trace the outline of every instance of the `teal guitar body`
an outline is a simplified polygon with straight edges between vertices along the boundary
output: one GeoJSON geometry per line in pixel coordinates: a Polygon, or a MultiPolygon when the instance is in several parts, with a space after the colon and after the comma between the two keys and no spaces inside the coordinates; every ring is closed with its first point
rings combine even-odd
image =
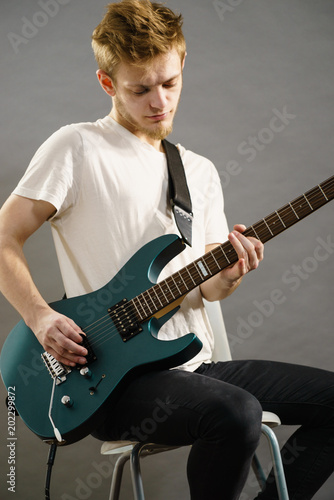
{"type": "Polygon", "coordinates": [[[23,321],[19,322],[6,339],[0,357],[1,374],[8,391],[15,390],[15,402],[17,411],[27,426],[43,440],[54,442],[57,435],[58,444],[71,444],[91,433],[100,421],[105,403],[120,390],[129,378],[144,370],[171,368],[189,360],[199,352],[202,344],[193,333],[174,340],[168,341],[158,340],[157,335],[160,328],[178,309],[177,305],[157,319],[153,314],[157,308],[149,297],[140,295],[155,284],[162,267],[183,249],[184,245],[176,235],[166,235],[152,241],[140,249],[108,284],[96,291],[86,295],[63,300],[50,304],[53,309],[73,319],[86,334],[90,353],[85,371],[73,367],[70,372],[53,358],[49,359],[33,333],[23,321]],[[143,305],[133,305],[130,300],[139,295],[143,305]]]}

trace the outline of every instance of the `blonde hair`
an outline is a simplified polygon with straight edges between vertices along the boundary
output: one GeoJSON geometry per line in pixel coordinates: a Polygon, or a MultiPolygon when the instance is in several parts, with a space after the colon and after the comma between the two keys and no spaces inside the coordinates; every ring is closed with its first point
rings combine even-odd
{"type": "Polygon", "coordinates": [[[152,3],[148,0],[122,0],[117,3],[111,3],[107,5],[107,11],[102,21],[95,29],[92,36],[92,45],[96,61],[100,69],[104,71],[110,76],[114,76],[116,68],[122,61],[139,66],[149,63],[158,55],[165,54],[175,48],[183,61],[186,50],[186,46],[182,28],[183,20],[181,15],[174,12],[160,3],[152,3]]]}

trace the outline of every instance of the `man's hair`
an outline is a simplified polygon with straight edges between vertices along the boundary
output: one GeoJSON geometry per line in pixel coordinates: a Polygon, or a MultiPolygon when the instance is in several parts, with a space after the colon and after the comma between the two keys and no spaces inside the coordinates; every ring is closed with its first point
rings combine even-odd
{"type": "Polygon", "coordinates": [[[153,3],[148,0],[122,0],[117,3],[111,3],[107,5],[107,11],[102,21],[95,29],[92,36],[92,45],[95,57],[99,67],[109,75],[114,77],[115,71],[120,63],[124,62],[140,66],[151,62],[154,57],[167,53],[172,49],[176,49],[182,61],[186,51],[186,46],[182,28],[182,15],[176,14],[171,10],[160,3],[153,3]]]}

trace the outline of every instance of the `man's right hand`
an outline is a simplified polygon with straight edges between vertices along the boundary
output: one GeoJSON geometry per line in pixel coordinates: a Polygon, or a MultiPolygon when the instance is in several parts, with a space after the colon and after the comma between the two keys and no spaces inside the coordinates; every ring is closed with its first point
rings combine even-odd
{"type": "Polygon", "coordinates": [[[38,340],[45,350],[61,363],[70,366],[74,366],[77,364],[86,364],[87,349],[79,345],[82,341],[81,334],[83,333],[73,320],[49,308],[50,309],[38,314],[38,318],[35,323],[29,325],[34,332],[38,340]]]}

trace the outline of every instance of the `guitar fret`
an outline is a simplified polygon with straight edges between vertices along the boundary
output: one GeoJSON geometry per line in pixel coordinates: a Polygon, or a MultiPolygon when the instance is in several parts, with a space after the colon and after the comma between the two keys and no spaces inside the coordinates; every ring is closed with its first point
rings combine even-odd
{"type": "Polygon", "coordinates": [[[168,280],[171,280],[171,277],[170,277],[165,280],[165,281],[171,294],[173,299],[175,299],[176,298],[172,290],[170,285],[168,284],[168,280]]]}
{"type": "Polygon", "coordinates": [[[160,283],[157,284],[157,285],[160,289],[164,297],[164,298],[168,304],[168,299],[164,292],[164,291],[160,283]]]}
{"type": "Polygon", "coordinates": [[[272,237],[273,235],[274,237],[274,235],[269,226],[267,223],[266,219],[263,219],[263,220],[267,227],[272,237]]]}
{"type": "MultiPolygon", "coordinates": [[[[191,265],[197,273],[198,277],[197,280],[195,277],[195,280],[196,286],[200,284],[202,281],[202,277],[198,270],[198,269],[195,262],[194,261],[191,265]]],[[[189,266],[188,266],[189,268],[191,267],[189,266]]]]}
{"type": "Polygon", "coordinates": [[[185,268],[192,281],[195,286],[196,286],[197,283],[196,283],[191,274],[189,271],[188,266],[185,268]]]}
{"type": "Polygon", "coordinates": [[[153,309],[152,311],[152,307],[149,304],[147,298],[146,300],[145,293],[148,297],[148,299],[150,299],[154,308],[157,310],[158,310],[158,309],[154,303],[153,303],[151,298],[148,292],[149,291],[146,291],[142,293],[142,295],[147,305],[148,309],[151,315],[154,311],[153,309]]]}
{"type": "Polygon", "coordinates": [[[306,194],[303,195],[309,206],[312,211],[313,211],[313,207],[311,205],[309,201],[305,195],[306,194]]]}
{"type": "Polygon", "coordinates": [[[166,297],[168,301],[169,302],[173,300],[175,298],[170,288],[170,287],[167,282],[167,279],[165,279],[160,285],[164,284],[166,288],[163,291],[163,292],[166,297]],[[170,296],[168,299],[168,295],[170,296]]]}
{"type": "MultiPolygon", "coordinates": [[[[139,305],[141,305],[140,302],[136,296],[132,301],[133,304],[136,310],[140,321],[143,321],[144,317],[142,317],[136,304],[136,300],[138,301],[139,305]]],[[[144,312],[145,314],[145,311],[144,312]]]]}
{"type": "Polygon", "coordinates": [[[282,219],[281,219],[276,211],[268,216],[264,219],[263,219],[267,225],[268,231],[268,240],[284,231],[285,226],[282,219]],[[269,232],[270,232],[270,236],[269,237],[269,232]]]}
{"type": "Polygon", "coordinates": [[[318,185],[319,188],[326,200],[329,201],[326,195],[320,185],[318,185]]]}
{"type": "Polygon", "coordinates": [[[142,294],[141,294],[136,297],[136,298],[138,302],[138,303],[143,311],[144,315],[143,316],[144,318],[147,317],[147,311],[145,309],[145,304],[143,304],[143,300],[140,299],[140,298],[142,294]]]}
{"type": "MultiPolygon", "coordinates": [[[[219,262],[220,262],[219,267],[219,271],[223,269],[229,265],[237,261],[238,257],[236,252],[233,247],[229,241],[228,241],[224,243],[225,244],[219,246],[214,249],[214,251],[219,262]],[[222,257],[219,257],[217,251],[220,251],[222,253],[222,257]]],[[[248,231],[252,229],[249,226],[248,231]]],[[[246,229],[245,233],[246,235],[247,230],[246,229]]]]}
{"type": "Polygon", "coordinates": [[[286,230],[286,228],[288,226],[285,225],[278,212],[279,211],[274,212],[276,213],[280,221],[286,230]]]}
{"type": "Polygon", "coordinates": [[[141,297],[142,301],[142,307],[144,312],[144,316],[145,318],[150,317],[151,313],[150,309],[143,296],[141,297]]]}
{"type": "Polygon", "coordinates": [[[208,271],[208,274],[212,276],[212,270],[210,266],[210,264],[208,260],[204,258],[203,260],[204,264],[204,265],[208,271]]]}
{"type": "Polygon", "coordinates": [[[212,271],[211,271],[209,263],[208,263],[206,258],[204,257],[203,259],[204,265],[207,268],[209,275],[213,276],[212,275],[212,271]]]}
{"type": "Polygon", "coordinates": [[[291,203],[289,203],[289,205],[297,218],[299,221],[300,218],[294,209],[291,203]]]}
{"type": "Polygon", "coordinates": [[[152,291],[153,287],[152,288],[146,291],[145,293],[147,294],[150,301],[153,307],[153,310],[151,306],[150,308],[153,313],[154,312],[158,311],[159,309],[154,301],[154,295],[152,295],[152,291]]]}
{"type": "Polygon", "coordinates": [[[221,268],[218,263],[214,256],[213,251],[210,251],[210,255],[211,255],[219,271],[221,268]]]}
{"type": "Polygon", "coordinates": [[[214,256],[210,251],[210,260],[209,265],[210,263],[210,268],[211,274],[212,276],[216,274],[222,270],[222,268],[218,261],[217,261],[214,256]]]}
{"type": "Polygon", "coordinates": [[[179,294],[180,295],[182,295],[182,293],[179,288],[175,280],[173,275],[171,275],[171,279],[173,280],[173,284],[174,283],[179,294]]]}
{"type": "Polygon", "coordinates": [[[163,305],[155,289],[156,288],[155,286],[150,289],[155,293],[155,295],[157,298],[161,306],[163,306],[163,305]]]}
{"type": "Polygon", "coordinates": [[[254,225],[249,227],[244,233],[245,236],[255,236],[259,240],[264,243],[265,242],[273,236],[271,236],[271,232],[268,227],[263,218],[262,220],[258,222],[254,225]]]}
{"type": "Polygon", "coordinates": [[[225,258],[230,265],[231,263],[231,262],[227,256],[222,246],[220,248],[225,258]]]}
{"type": "Polygon", "coordinates": [[[186,289],[187,292],[189,289],[184,279],[183,278],[182,274],[181,273],[182,270],[178,272],[179,275],[186,289]]]}
{"type": "MultiPolygon", "coordinates": [[[[150,308],[148,304],[144,295],[144,293],[142,293],[141,296],[145,303],[144,306],[145,304],[146,308],[149,312],[150,314],[150,308]]],[[[147,311],[145,311],[146,313],[147,315],[147,311]]]]}
{"type": "Polygon", "coordinates": [[[254,228],[253,226],[254,225],[250,226],[255,234],[256,238],[260,240],[261,242],[261,239],[254,228]]]}
{"type": "Polygon", "coordinates": [[[182,268],[181,270],[177,272],[170,276],[175,286],[179,296],[185,295],[183,294],[188,291],[189,291],[189,289],[186,283],[181,274],[182,268]]]}
{"type": "Polygon", "coordinates": [[[306,197],[309,199],[312,204],[312,207],[314,211],[325,203],[330,200],[327,195],[331,194],[329,192],[326,194],[322,188],[320,187],[322,186],[316,186],[315,188],[307,193],[306,192],[306,197]]]}

